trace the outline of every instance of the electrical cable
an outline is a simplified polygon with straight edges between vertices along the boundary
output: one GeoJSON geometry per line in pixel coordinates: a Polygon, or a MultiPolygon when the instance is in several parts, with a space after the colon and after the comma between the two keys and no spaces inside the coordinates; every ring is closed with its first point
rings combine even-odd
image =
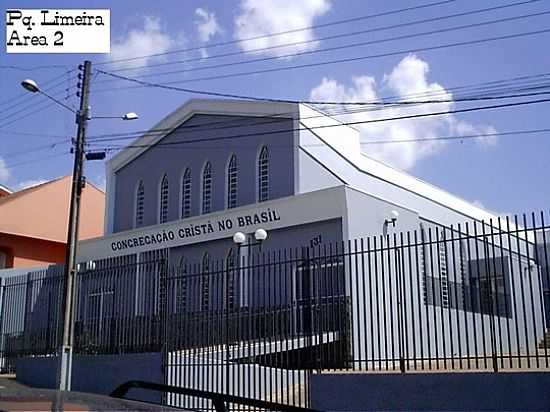
{"type": "MultiPolygon", "coordinates": [[[[459,96],[477,96],[470,94],[462,94],[469,89],[478,92],[482,92],[481,95],[490,95],[490,91],[497,90],[502,90],[502,85],[513,84],[523,85],[526,81],[531,82],[535,80],[550,76],[550,73],[539,74],[526,76],[517,76],[510,78],[459,86],[454,86],[443,91],[446,96],[450,92],[460,92],[459,96]],[[500,87],[500,89],[495,89],[495,87],[500,87]]],[[[207,124],[189,125],[179,126],[178,130],[195,130],[206,131],[224,128],[241,127],[242,123],[240,119],[232,119],[213,122],[207,124]],[[220,127],[211,127],[213,126],[222,126],[220,127]]],[[[95,138],[125,136],[128,138],[133,138],[145,133],[149,134],[160,133],[173,130],[173,128],[163,128],[159,129],[139,130],[130,132],[106,134],[96,136],[92,136],[87,140],[94,140],[95,138]]],[[[251,124],[261,124],[272,123],[275,117],[275,122],[280,121],[285,121],[284,117],[292,115],[294,111],[286,111],[269,116],[267,121],[263,118],[258,122],[254,122],[251,124]],[[279,120],[279,116],[284,118],[279,120]]],[[[433,97],[442,93],[440,91],[436,92],[431,91],[427,93],[416,93],[400,96],[401,98],[428,97],[433,97]]],[[[387,100],[397,97],[395,96],[381,98],[387,100]]],[[[522,90],[520,87],[512,90],[517,92],[522,90]]],[[[337,115],[334,111],[327,113],[330,115],[337,115]]],[[[320,117],[325,116],[326,110],[323,114],[315,117],[320,117]]],[[[352,113],[348,110],[345,114],[352,113]]],[[[250,125],[250,121],[246,124],[250,125]]],[[[546,87],[549,87],[547,82],[546,87]]],[[[532,83],[527,84],[532,85],[532,83]]]]}
{"type": "MultiPolygon", "coordinates": [[[[471,45],[525,37],[542,34],[550,32],[550,28],[539,30],[531,31],[465,41],[444,44],[426,47],[420,47],[363,56],[357,56],[339,59],[304,64],[257,70],[245,72],[240,72],[202,77],[193,78],[162,83],[165,86],[184,83],[222,79],[245,76],[300,69],[336,64],[353,62],[376,58],[388,57],[398,55],[416,53],[426,51],[432,51],[471,45]]],[[[115,90],[142,88],[148,86],[139,85],[128,87],[114,87],[106,89],[95,90],[95,93],[117,91],[115,90]]]]}
{"type": "MultiPolygon", "coordinates": [[[[360,146],[369,145],[396,144],[417,143],[429,141],[455,141],[496,137],[526,135],[544,133],[550,133],[550,128],[536,129],[512,131],[477,134],[463,135],[456,135],[448,136],[389,140],[390,139],[368,141],[360,142],[360,146]]],[[[184,150],[227,150],[227,147],[198,146],[194,145],[191,147],[185,147],[184,150]]],[[[129,146],[123,145],[118,145],[100,146],[98,143],[96,147],[102,147],[107,151],[122,150],[129,146]]],[[[292,147],[291,145],[282,145],[270,144],[270,149],[282,149],[292,147]]],[[[247,149],[257,151],[257,147],[233,145],[232,148],[247,149]]],[[[306,147],[324,147],[327,145],[321,143],[317,144],[304,144],[299,146],[306,147]]],[[[168,147],[156,144],[154,147],[173,149],[173,146],[168,147]]],[[[95,147],[96,145],[92,143],[91,147],[95,147]]],[[[97,149],[92,150],[97,152],[97,149]]]]}
{"type": "MultiPolygon", "coordinates": [[[[462,17],[523,5],[530,2],[523,1],[515,3],[497,6],[441,16],[418,20],[386,26],[382,26],[359,31],[339,33],[339,34],[300,41],[253,49],[243,50],[221,54],[176,61],[172,61],[138,66],[131,66],[109,70],[112,72],[129,71],[179,64],[185,64],[199,61],[202,62],[208,60],[229,57],[246,54],[251,54],[268,51],[276,49],[285,48],[324,41],[370,33],[417,25],[426,23],[446,20],[459,17],[462,17]]],[[[282,59],[282,56],[277,57],[282,59]]]]}
{"type": "MultiPolygon", "coordinates": [[[[517,16],[502,18],[494,20],[438,29],[417,33],[402,35],[386,38],[353,43],[331,47],[317,49],[285,54],[274,56],[262,57],[249,60],[224,63],[181,69],[165,72],[160,72],[141,74],[134,77],[141,79],[155,76],[163,76],[207,70],[238,66],[276,60],[281,60],[296,57],[308,56],[321,53],[332,52],[346,49],[362,47],[370,45],[409,39],[414,38],[480,27],[525,19],[533,17],[538,17],[550,14],[550,11],[544,11],[535,13],[517,16]]],[[[101,74],[106,72],[98,70],[101,74]]]]}
{"type": "MultiPolygon", "coordinates": [[[[328,124],[316,126],[274,130],[250,133],[223,136],[219,136],[208,138],[190,139],[183,141],[159,143],[147,144],[132,144],[125,146],[129,148],[146,148],[161,144],[166,146],[192,143],[208,141],[208,142],[238,138],[253,137],[283,133],[306,131],[345,126],[349,126],[378,123],[382,122],[404,120],[421,118],[461,113],[465,113],[523,106],[550,102],[550,98],[541,99],[485,106],[480,106],[467,108],[425,113],[420,113],[394,117],[342,122],[335,124],[328,124]]],[[[95,142],[99,141],[115,141],[125,139],[123,138],[113,138],[109,139],[95,139],[95,142]]]]}
{"type": "MultiPolygon", "coordinates": [[[[445,0],[443,1],[433,2],[410,7],[393,10],[369,15],[361,16],[325,23],[294,29],[246,38],[214,43],[197,47],[172,50],[164,52],[121,59],[110,60],[94,63],[97,67],[98,65],[111,64],[146,59],[180,53],[200,50],[241,43],[249,41],[272,37],[331,26],[345,24],[373,18],[382,17],[395,14],[448,4],[457,0],[445,0]]],[[[542,0],[530,0],[522,2],[525,4],[538,2],[542,0]]]]}

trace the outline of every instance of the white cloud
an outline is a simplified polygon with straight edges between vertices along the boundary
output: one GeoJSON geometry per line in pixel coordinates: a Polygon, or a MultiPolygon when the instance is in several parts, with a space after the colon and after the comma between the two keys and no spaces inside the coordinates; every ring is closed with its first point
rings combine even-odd
{"type": "MultiPolygon", "coordinates": [[[[412,169],[419,161],[433,155],[441,150],[445,145],[444,141],[430,140],[423,140],[442,136],[490,133],[494,133],[495,129],[485,125],[479,126],[460,120],[451,114],[447,115],[378,122],[357,125],[360,131],[362,142],[386,140],[421,140],[412,142],[389,144],[379,144],[363,145],[362,149],[367,155],[404,170],[412,169]]],[[[331,101],[380,101],[379,90],[384,89],[385,94],[400,100],[419,100],[424,99],[451,100],[453,95],[440,84],[428,81],[429,67],[428,63],[414,55],[409,55],[400,61],[389,74],[385,74],[379,86],[373,77],[364,75],[352,77],[352,87],[347,87],[333,79],[323,78],[320,84],[311,91],[310,96],[312,100],[331,101]]],[[[343,121],[365,121],[451,110],[455,104],[451,102],[433,103],[414,106],[396,106],[382,110],[366,111],[338,117],[343,121]]]]}
{"type": "Polygon", "coordinates": [[[32,179],[28,180],[22,181],[15,185],[15,191],[19,191],[25,189],[44,183],[48,181],[49,180],[43,179],[32,179]]]}
{"type": "Polygon", "coordinates": [[[476,199],[471,203],[475,206],[483,209],[487,209],[486,208],[482,202],[480,200],[476,199]]]}
{"type": "Polygon", "coordinates": [[[222,33],[222,28],[218,23],[215,14],[203,8],[198,8],[194,11],[197,18],[195,21],[197,28],[198,35],[201,42],[206,43],[214,36],[222,33]]]}
{"type": "MultiPolygon", "coordinates": [[[[124,59],[153,54],[163,53],[177,46],[183,46],[185,39],[182,32],[172,36],[162,27],[160,19],[144,15],[142,28],[130,30],[125,36],[114,41],[111,48],[111,58],[114,60],[124,59]]],[[[128,62],[121,62],[120,65],[126,67],[147,65],[153,58],[145,58],[128,62]]]]}
{"type": "Polygon", "coordinates": [[[0,157],[0,183],[7,183],[10,177],[10,172],[4,160],[0,157]]]}
{"type": "MultiPolygon", "coordinates": [[[[241,0],[239,13],[235,20],[235,38],[239,40],[267,35],[271,33],[284,32],[308,27],[314,24],[314,20],[328,12],[331,6],[329,0],[241,0]]],[[[298,42],[316,40],[313,30],[309,29],[268,37],[264,37],[240,43],[240,47],[246,51],[298,42]]],[[[309,43],[286,47],[282,47],[264,51],[264,54],[279,56],[286,54],[316,49],[319,43],[314,41],[309,43]]]]}

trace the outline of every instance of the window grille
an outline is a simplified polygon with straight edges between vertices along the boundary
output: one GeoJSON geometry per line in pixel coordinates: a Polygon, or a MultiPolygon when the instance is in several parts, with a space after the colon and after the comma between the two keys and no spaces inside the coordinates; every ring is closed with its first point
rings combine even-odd
{"type": "Polygon", "coordinates": [[[181,217],[186,218],[190,217],[191,213],[191,171],[188,167],[184,173],[182,181],[182,194],[181,217]]]}
{"type": "Polygon", "coordinates": [[[137,227],[143,225],[144,215],[144,202],[145,194],[143,180],[139,180],[138,187],[136,192],[135,213],[135,226],[137,227]]]}
{"type": "Polygon", "coordinates": [[[169,190],[168,179],[165,173],[161,182],[160,194],[159,211],[159,223],[163,223],[167,222],[168,218],[168,212],[169,190]]]}
{"type": "Polygon", "coordinates": [[[212,197],[212,172],[211,163],[207,162],[203,170],[202,183],[202,204],[201,211],[202,209],[202,214],[206,214],[211,212],[212,197]]]}
{"type": "Polygon", "coordinates": [[[269,200],[269,153],[267,147],[263,146],[260,152],[258,160],[258,201],[261,202],[269,200]]]}
{"type": "Polygon", "coordinates": [[[237,181],[238,167],[236,155],[232,155],[228,165],[227,174],[227,209],[234,208],[237,206],[237,181]]]}

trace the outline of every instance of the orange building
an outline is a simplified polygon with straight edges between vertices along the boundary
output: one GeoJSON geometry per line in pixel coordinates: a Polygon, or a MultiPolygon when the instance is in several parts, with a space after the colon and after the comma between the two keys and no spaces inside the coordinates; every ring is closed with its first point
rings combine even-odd
{"type": "MultiPolygon", "coordinates": [[[[0,195],[0,269],[7,268],[41,266],[46,264],[61,263],[65,262],[65,255],[69,210],[69,204],[72,180],[70,175],[16,192],[11,193],[7,189],[3,191],[6,195],[0,195]]],[[[103,229],[105,198],[104,192],[88,182],[82,193],[79,233],[79,239],[86,239],[103,235],[103,229]]]]}
{"type": "Polygon", "coordinates": [[[0,198],[10,195],[13,192],[8,188],[0,184],[0,198]]]}

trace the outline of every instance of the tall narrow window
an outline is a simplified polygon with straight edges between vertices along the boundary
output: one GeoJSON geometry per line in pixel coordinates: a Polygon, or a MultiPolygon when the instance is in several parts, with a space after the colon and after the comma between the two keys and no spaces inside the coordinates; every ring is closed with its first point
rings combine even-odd
{"type": "Polygon", "coordinates": [[[258,201],[261,202],[265,201],[269,199],[269,153],[267,147],[263,146],[260,152],[258,160],[258,201]]]}
{"type": "Polygon", "coordinates": [[[212,172],[211,163],[207,162],[204,167],[203,171],[202,182],[202,205],[201,209],[203,214],[211,213],[212,195],[212,172]]]}
{"type": "Polygon", "coordinates": [[[187,168],[184,173],[182,180],[182,193],[181,218],[188,218],[191,214],[191,172],[190,168],[187,168]]]}
{"type": "Polygon", "coordinates": [[[203,256],[202,263],[202,273],[200,279],[200,307],[201,311],[205,311],[209,310],[210,302],[210,261],[209,256],[206,251],[203,256]]]}
{"type": "Polygon", "coordinates": [[[169,190],[168,179],[166,173],[162,179],[160,189],[159,215],[159,223],[163,223],[167,222],[168,218],[168,212],[169,190]]]}
{"type": "Polygon", "coordinates": [[[141,179],[138,184],[136,192],[135,207],[135,227],[143,225],[144,215],[144,200],[145,196],[144,185],[141,179]]]}
{"type": "Polygon", "coordinates": [[[227,209],[235,208],[237,205],[237,181],[238,167],[236,155],[232,155],[228,164],[227,171],[227,209]]]}

